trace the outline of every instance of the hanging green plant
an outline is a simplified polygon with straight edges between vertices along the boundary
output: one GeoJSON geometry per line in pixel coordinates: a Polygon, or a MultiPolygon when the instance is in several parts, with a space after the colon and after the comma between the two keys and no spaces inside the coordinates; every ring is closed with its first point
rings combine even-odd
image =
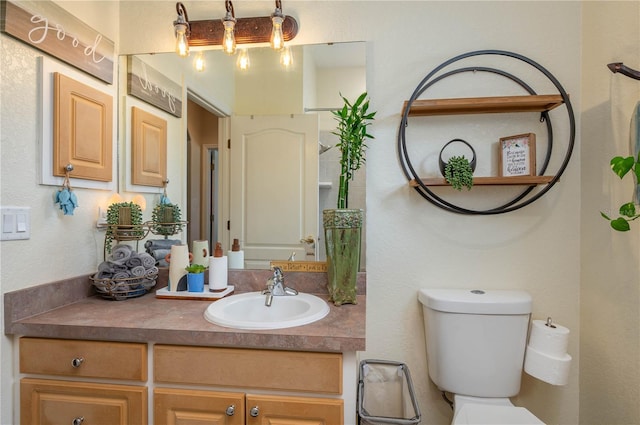
{"type": "MultiPolygon", "coordinates": [[[[625,157],[617,156],[611,159],[610,163],[612,171],[622,179],[627,174],[632,170],[636,181],[635,193],[640,193],[640,153],[635,160],[633,156],[625,157]]],[[[613,219],[601,211],[601,216],[610,222],[611,227],[617,231],[626,231],[630,230],[630,222],[640,218],[640,211],[636,210],[634,201],[623,204],[618,210],[620,217],[613,219]]]]}
{"type": "Polygon", "coordinates": [[[107,208],[107,228],[105,238],[105,244],[106,252],[110,253],[113,240],[134,240],[144,238],[145,232],[142,226],[142,220],[143,216],[140,206],[132,202],[121,202],[112,204],[107,208]]]}
{"type": "Polygon", "coordinates": [[[444,176],[447,182],[455,189],[459,191],[465,186],[469,191],[473,185],[473,169],[468,159],[464,156],[453,156],[448,159],[445,167],[444,176]]]}
{"type": "Polygon", "coordinates": [[[151,231],[155,234],[166,236],[169,236],[177,233],[182,229],[181,216],[181,211],[178,205],[169,203],[159,203],[153,208],[152,215],[151,231]]]}

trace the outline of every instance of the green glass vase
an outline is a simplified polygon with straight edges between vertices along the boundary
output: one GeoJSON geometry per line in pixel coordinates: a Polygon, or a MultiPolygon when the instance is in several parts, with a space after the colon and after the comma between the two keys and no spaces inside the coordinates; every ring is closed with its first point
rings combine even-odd
{"type": "Polygon", "coordinates": [[[360,266],[361,232],[364,214],[362,209],[328,209],[323,211],[323,222],[327,262],[328,288],[330,300],[337,306],[344,304],[357,304],[357,276],[360,266]]]}

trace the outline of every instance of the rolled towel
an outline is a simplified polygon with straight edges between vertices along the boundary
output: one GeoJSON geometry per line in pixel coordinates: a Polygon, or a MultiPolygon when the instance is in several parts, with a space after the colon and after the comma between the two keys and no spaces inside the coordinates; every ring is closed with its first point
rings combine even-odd
{"type": "Polygon", "coordinates": [[[149,269],[153,267],[155,267],[156,261],[154,257],[149,254],[145,252],[146,253],[142,253],[138,254],[138,258],[142,261],[142,265],[145,269],[149,269]]]}
{"type": "Polygon", "coordinates": [[[152,251],[158,249],[171,249],[171,246],[182,243],[181,240],[161,239],[156,239],[154,240],[149,240],[145,243],[145,247],[148,253],[152,254],[151,250],[152,251]]]}
{"type": "Polygon", "coordinates": [[[151,255],[157,260],[159,268],[160,267],[168,267],[168,263],[165,260],[166,255],[170,253],[170,249],[156,249],[151,252],[151,255]]]}
{"type": "Polygon", "coordinates": [[[108,261],[111,266],[113,274],[114,273],[116,273],[120,271],[128,271],[129,269],[124,262],[120,263],[115,261],[110,260],[108,261]]]}
{"type": "Polygon", "coordinates": [[[141,265],[133,267],[130,271],[130,273],[132,277],[140,277],[145,275],[146,273],[146,269],[141,265]]]}
{"type": "Polygon", "coordinates": [[[142,260],[137,253],[134,252],[126,261],[125,264],[131,269],[135,268],[139,266],[143,266],[143,262],[142,260]]]}
{"type": "Polygon", "coordinates": [[[113,280],[117,280],[128,279],[132,277],[129,271],[117,271],[112,277],[113,280]]]}
{"type": "Polygon", "coordinates": [[[103,272],[112,273],[115,271],[110,263],[105,261],[105,262],[100,263],[98,267],[98,272],[103,272]]]}
{"type": "Polygon", "coordinates": [[[110,258],[107,261],[112,267],[115,272],[119,269],[126,269],[130,268],[126,265],[126,259],[115,260],[110,258]]]}
{"type": "Polygon", "coordinates": [[[111,287],[110,280],[106,281],[108,283],[105,283],[105,281],[99,280],[99,273],[93,276],[95,277],[93,278],[97,280],[94,282],[94,286],[98,292],[104,293],[108,292],[109,288],[111,287]]]}
{"type": "Polygon", "coordinates": [[[113,275],[113,273],[105,271],[99,271],[94,275],[94,279],[102,280],[105,279],[111,279],[113,275]]]}
{"type": "Polygon", "coordinates": [[[157,275],[159,271],[158,267],[154,266],[146,270],[145,276],[148,278],[155,278],[157,275]]]}
{"type": "Polygon", "coordinates": [[[156,282],[156,280],[155,279],[151,279],[149,280],[145,280],[142,282],[142,286],[146,289],[148,290],[154,286],[155,286],[156,282]]]}
{"type": "Polygon", "coordinates": [[[132,250],[131,246],[124,244],[116,245],[112,250],[111,256],[111,260],[116,261],[125,261],[131,256],[132,250]]]}

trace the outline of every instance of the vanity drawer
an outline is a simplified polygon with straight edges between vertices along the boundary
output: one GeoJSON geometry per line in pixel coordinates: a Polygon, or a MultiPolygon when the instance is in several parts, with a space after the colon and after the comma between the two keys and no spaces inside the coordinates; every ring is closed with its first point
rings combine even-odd
{"type": "Polygon", "coordinates": [[[342,394],[342,353],[324,353],[207,347],[154,345],[154,381],[165,383],[214,385],[228,387],[249,388],[338,394],[342,394]]]}
{"type": "Polygon", "coordinates": [[[72,377],[83,377],[147,381],[147,344],[132,343],[32,338],[22,337],[20,341],[20,372],[32,374],[60,375],[72,377]]]}

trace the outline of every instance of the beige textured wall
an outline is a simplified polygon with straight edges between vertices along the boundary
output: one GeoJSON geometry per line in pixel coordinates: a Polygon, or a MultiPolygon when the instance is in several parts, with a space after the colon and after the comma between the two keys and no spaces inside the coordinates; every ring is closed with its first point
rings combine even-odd
{"type": "Polygon", "coordinates": [[[640,82],[609,71],[605,65],[612,62],[622,62],[635,69],[640,69],[640,1],[628,2],[585,2],[583,6],[582,153],[582,250],[580,380],[580,424],[640,424],[640,298],[640,222],[633,222],[631,231],[624,233],[614,232],[599,215],[599,211],[616,213],[620,205],[631,200],[633,182],[630,175],[621,181],[609,168],[609,160],[616,155],[629,156],[629,134],[632,111],[640,101],[640,82]]]}
{"type": "MultiPolygon", "coordinates": [[[[375,135],[367,159],[367,260],[368,284],[367,349],[360,358],[384,358],[406,362],[410,366],[425,424],[449,424],[451,412],[432,383],[428,382],[422,320],[416,292],[422,287],[466,287],[526,289],[534,295],[534,318],[550,316],[573,331],[569,351],[575,357],[568,386],[554,387],[526,377],[518,403],[528,408],[547,423],[578,424],[578,385],[580,326],[580,218],[576,210],[581,201],[580,142],[562,181],[541,200],[517,212],[497,216],[477,217],[458,216],[435,208],[409,189],[397,161],[396,138],[402,104],[429,70],[452,56],[476,49],[503,49],[521,53],[542,63],[560,80],[573,99],[579,124],[581,99],[581,2],[475,2],[397,1],[335,2],[298,1],[285,3],[285,12],[294,15],[302,26],[295,42],[367,41],[367,88],[378,117],[370,131],[375,135]]],[[[37,76],[35,59],[40,53],[2,34],[1,91],[1,204],[32,206],[32,240],[21,242],[1,242],[0,290],[4,292],[93,271],[97,264],[95,227],[96,204],[108,195],[98,191],[79,191],[81,207],[73,219],[59,217],[52,206],[52,189],[37,185],[37,76]],[[39,265],[25,274],[22,259],[36,257],[39,265]]],[[[118,7],[117,2],[67,2],[89,24],[113,36],[120,21],[119,46],[121,54],[173,49],[171,22],[175,17],[175,1],[132,1],[118,7]]],[[[13,344],[8,337],[2,336],[1,404],[0,423],[13,423],[13,344]]],[[[236,5],[236,14],[248,16],[272,13],[263,1],[247,1],[236,5]]],[[[190,19],[215,18],[209,1],[187,1],[190,19]]],[[[178,195],[170,197],[184,200],[185,179],[176,178],[178,195]]],[[[612,315],[615,326],[624,326],[628,317],[612,315]]],[[[555,128],[557,140],[566,140],[567,129],[555,128]]],[[[177,147],[174,156],[181,161],[185,153],[177,147]]],[[[449,93],[464,96],[464,86],[449,93]]],[[[499,194],[489,192],[484,198],[490,201],[499,194]]],[[[453,128],[469,131],[462,122],[453,128]]],[[[616,313],[615,303],[606,311],[616,313]]],[[[442,131],[449,131],[450,125],[442,125],[442,131]]]]}

